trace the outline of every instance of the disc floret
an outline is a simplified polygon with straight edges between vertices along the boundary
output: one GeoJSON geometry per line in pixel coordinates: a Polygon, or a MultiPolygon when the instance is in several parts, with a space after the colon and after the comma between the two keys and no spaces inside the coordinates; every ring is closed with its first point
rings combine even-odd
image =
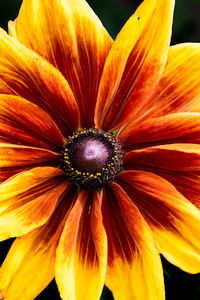
{"type": "Polygon", "coordinates": [[[88,129],[84,129],[75,133],[66,140],[62,155],[61,164],[62,169],[70,179],[70,183],[76,184],[81,188],[91,189],[95,189],[100,187],[109,182],[114,181],[116,175],[119,173],[122,166],[123,153],[122,151],[120,142],[115,138],[113,134],[101,130],[99,129],[92,128],[88,129]]]}

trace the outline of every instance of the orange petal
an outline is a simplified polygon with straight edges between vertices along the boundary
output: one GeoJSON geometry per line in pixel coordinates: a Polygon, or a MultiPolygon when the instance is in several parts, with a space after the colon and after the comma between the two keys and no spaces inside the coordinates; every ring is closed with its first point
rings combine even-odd
{"type": "Polygon", "coordinates": [[[107,246],[105,230],[102,223],[101,206],[101,200],[96,191],[92,193],[88,192],[85,189],[79,196],[66,221],[64,229],[61,236],[57,250],[56,265],[56,279],[61,295],[61,299],[80,300],[84,299],[91,300],[98,300],[101,294],[104,285],[107,257],[107,246]]]}
{"type": "Polygon", "coordinates": [[[145,149],[132,151],[127,154],[124,159],[124,167],[130,169],[141,169],[149,167],[149,169],[156,167],[162,169],[178,171],[200,171],[200,145],[196,144],[170,144],[168,145],[164,145],[146,148],[145,149]]]}
{"type": "Polygon", "coordinates": [[[0,142],[5,141],[16,144],[21,144],[31,146],[47,148],[51,150],[58,151],[62,148],[64,143],[63,138],[58,128],[50,116],[38,106],[20,97],[11,95],[4,95],[0,94],[0,142]]]}
{"type": "Polygon", "coordinates": [[[30,168],[30,166],[22,166],[24,167],[20,166],[22,167],[12,167],[4,168],[0,168],[0,183],[1,183],[9,178],[14,175],[18,173],[23,171],[31,169],[30,168]]]}
{"type": "Polygon", "coordinates": [[[172,263],[187,272],[196,273],[200,271],[200,242],[199,238],[200,234],[200,211],[193,205],[176,190],[174,186],[164,179],[152,173],[141,171],[128,171],[118,175],[118,182],[125,190],[140,210],[153,231],[161,253],[172,263]]]}
{"type": "Polygon", "coordinates": [[[113,130],[118,128],[128,120],[134,117],[138,112],[146,103],[151,95],[161,76],[166,62],[171,33],[171,28],[174,4],[174,0],[167,0],[163,1],[157,0],[145,0],[128,21],[117,37],[115,42],[108,55],[101,80],[96,109],[95,114],[96,125],[105,130],[113,130]]]}
{"type": "Polygon", "coordinates": [[[85,0],[72,0],[68,1],[62,0],[24,0],[21,7],[17,21],[16,28],[17,36],[20,41],[28,47],[34,50],[51,62],[57,68],[58,68],[67,79],[80,108],[81,114],[81,127],[94,127],[94,111],[100,79],[107,54],[112,44],[112,40],[97,17],[89,6],[85,0]]]}
{"type": "Polygon", "coordinates": [[[58,164],[59,162],[60,154],[55,153],[51,151],[40,148],[36,148],[32,147],[17,145],[4,143],[0,143],[0,167],[2,168],[20,166],[31,166],[38,165],[42,163],[49,163],[54,162],[58,164]]]}
{"type": "Polygon", "coordinates": [[[191,111],[200,111],[199,98],[200,100],[200,44],[196,43],[192,44],[187,43],[170,47],[168,57],[167,63],[160,81],[153,94],[151,99],[144,110],[149,109],[149,105],[151,105],[150,111],[148,113],[148,117],[163,115],[169,113],[191,111]]]}
{"type": "Polygon", "coordinates": [[[51,214],[55,206],[57,201],[66,188],[66,182],[64,182],[65,178],[59,169],[48,167],[40,167],[42,168],[37,168],[18,174],[0,185],[0,240],[4,240],[8,238],[23,235],[40,226],[45,223],[48,218],[51,214]]]}
{"type": "Polygon", "coordinates": [[[200,113],[176,113],[157,118],[149,119],[135,126],[135,120],[128,122],[118,133],[117,137],[123,146],[123,149],[126,151],[148,147],[156,145],[169,144],[176,142],[177,143],[200,143],[200,137],[199,133],[200,129],[200,113]]]}
{"type": "Polygon", "coordinates": [[[38,105],[50,113],[54,120],[65,136],[67,136],[78,129],[79,123],[79,110],[71,90],[66,80],[60,72],[44,59],[18,42],[17,40],[9,36],[2,30],[0,32],[0,50],[1,54],[0,59],[0,94],[16,94],[38,105]]]}
{"type": "Polygon", "coordinates": [[[108,241],[108,262],[106,278],[106,285],[110,288],[113,293],[115,300],[119,300],[124,299],[129,300],[164,299],[164,289],[162,267],[152,234],[143,217],[137,208],[128,196],[120,186],[114,183],[109,185],[104,194],[103,203],[103,209],[104,225],[106,230],[108,241]]]}

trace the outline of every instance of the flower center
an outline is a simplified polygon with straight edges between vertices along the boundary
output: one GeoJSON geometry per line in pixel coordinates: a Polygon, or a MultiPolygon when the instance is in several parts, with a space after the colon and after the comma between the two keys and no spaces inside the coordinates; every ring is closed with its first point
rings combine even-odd
{"type": "Polygon", "coordinates": [[[111,134],[98,129],[94,129],[89,129],[80,131],[69,137],[65,144],[61,161],[61,167],[62,169],[70,179],[70,182],[76,184],[82,188],[90,188],[94,189],[100,187],[106,183],[114,181],[115,176],[119,173],[122,165],[123,153],[119,141],[111,134]]]}

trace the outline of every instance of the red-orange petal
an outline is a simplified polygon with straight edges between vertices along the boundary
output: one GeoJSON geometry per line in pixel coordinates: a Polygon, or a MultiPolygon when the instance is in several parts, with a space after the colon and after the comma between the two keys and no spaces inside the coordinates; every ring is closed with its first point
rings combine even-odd
{"type": "Polygon", "coordinates": [[[4,168],[0,168],[0,183],[1,183],[14,175],[20,172],[30,169],[30,166],[25,166],[21,167],[12,167],[4,168]]]}
{"type": "Polygon", "coordinates": [[[124,167],[128,169],[143,169],[143,167],[150,169],[156,167],[162,169],[178,171],[188,171],[186,172],[195,171],[200,171],[200,144],[170,144],[168,145],[163,145],[152,147],[145,148],[141,150],[134,150],[126,154],[124,160],[124,167]]]}
{"type": "Polygon", "coordinates": [[[111,290],[116,300],[126,299],[127,300],[143,300],[150,299],[155,300],[160,299],[164,299],[164,289],[162,267],[159,256],[152,234],[143,217],[137,208],[122,188],[118,184],[112,183],[104,190],[102,207],[104,224],[106,230],[108,241],[108,259],[106,279],[105,283],[111,290]]]}
{"type": "Polygon", "coordinates": [[[144,108],[144,112],[148,110],[146,117],[150,118],[156,116],[161,116],[169,113],[182,112],[200,111],[199,98],[200,100],[200,46],[198,43],[194,44],[187,43],[185,44],[181,44],[170,47],[166,66],[163,73],[160,81],[158,85],[154,91],[150,100],[144,108]]]}
{"type": "MultiPolygon", "coordinates": [[[[137,169],[145,171],[149,171],[160,176],[164,178],[173,184],[179,192],[180,192],[190,201],[197,207],[200,209],[199,194],[200,196],[200,187],[199,183],[200,179],[200,171],[199,150],[200,150],[199,145],[195,144],[172,144],[166,148],[163,144],[162,146],[152,147],[141,150],[136,151],[132,151],[125,155],[124,162],[124,168],[127,170],[133,170],[137,169]]],[[[194,138],[194,141],[199,142],[198,135],[200,133],[193,131],[193,126],[190,128],[191,132],[191,136],[190,134],[180,137],[186,141],[189,139],[194,138]]],[[[174,128],[175,135],[178,131],[178,128],[174,128]]],[[[196,124],[198,128],[198,122],[196,119],[196,124]]],[[[152,134],[154,134],[154,131],[152,127],[152,134]]],[[[149,120],[149,125],[151,122],[149,120]]],[[[140,144],[143,146],[145,144],[140,144]]],[[[155,123],[156,126],[156,120],[155,123]]],[[[187,133],[187,127],[186,130],[187,133]]],[[[173,131],[172,134],[173,137],[173,131]]],[[[145,133],[144,136],[145,139],[145,133]]]]}
{"type": "Polygon", "coordinates": [[[39,167],[18,174],[0,185],[0,240],[23,235],[44,224],[47,220],[53,211],[57,201],[62,193],[65,191],[67,184],[62,172],[58,169],[49,167],[39,167]]]}
{"type": "Polygon", "coordinates": [[[62,299],[79,300],[85,299],[90,300],[98,300],[101,294],[103,288],[105,277],[107,258],[107,246],[105,230],[102,223],[101,206],[101,200],[96,191],[92,192],[89,192],[85,190],[79,196],[74,206],[66,219],[66,223],[59,242],[57,250],[56,265],[55,271],[56,273],[56,279],[61,296],[62,299]]]}
{"type": "Polygon", "coordinates": [[[39,165],[44,163],[48,164],[49,163],[54,163],[58,165],[59,164],[59,160],[61,156],[60,154],[45,149],[26,146],[17,145],[4,143],[0,143],[0,168],[14,167],[25,166],[30,166],[39,165]]]}
{"type": "Polygon", "coordinates": [[[174,186],[164,179],[152,173],[143,171],[126,171],[117,176],[118,183],[122,186],[139,209],[150,226],[153,232],[161,253],[171,262],[185,271],[192,273],[196,273],[200,271],[200,243],[199,239],[200,231],[200,211],[193,205],[176,190],[174,186]]]}
{"type": "Polygon", "coordinates": [[[81,116],[81,127],[94,127],[94,111],[100,79],[107,54],[113,42],[98,18],[94,13],[85,0],[72,0],[68,1],[62,0],[24,0],[22,4],[16,24],[16,31],[18,39],[26,46],[34,50],[54,65],[66,77],[73,92],[80,108],[81,116]]]}
{"type": "Polygon", "coordinates": [[[160,117],[156,118],[152,118],[140,123],[141,124],[136,124],[137,120],[129,121],[119,132],[117,137],[123,146],[123,149],[127,152],[135,149],[139,149],[152,146],[159,145],[177,143],[200,143],[200,113],[175,113],[160,117]]]}
{"type": "Polygon", "coordinates": [[[38,106],[20,97],[12,95],[4,95],[0,94],[0,142],[5,142],[17,144],[21,144],[29,146],[45,148],[56,151],[58,151],[62,148],[64,143],[62,135],[60,131],[50,116],[43,110],[38,106]]]}
{"type": "MultiPolygon", "coordinates": [[[[173,184],[174,187],[186,198],[199,209],[200,209],[200,203],[199,198],[200,200],[200,183],[199,185],[200,179],[200,171],[190,171],[192,172],[186,171],[181,171],[177,172],[177,171],[163,169],[158,167],[152,167],[150,170],[151,172],[160,176],[168,181],[173,184]]],[[[145,170],[145,166],[141,169],[145,170]]],[[[148,168],[147,166],[147,170],[149,170],[148,168]]]]}
{"type": "Polygon", "coordinates": [[[33,51],[29,50],[15,39],[9,36],[2,30],[0,32],[0,50],[1,54],[0,59],[0,94],[16,94],[36,104],[41,107],[49,113],[64,135],[68,136],[79,127],[79,110],[76,101],[67,81],[57,69],[44,59],[33,51]]]}
{"type": "Polygon", "coordinates": [[[167,0],[163,1],[157,0],[145,0],[137,10],[133,16],[129,19],[117,37],[115,42],[110,51],[106,61],[99,88],[97,104],[95,114],[95,121],[97,126],[105,130],[113,130],[120,127],[128,120],[134,118],[146,103],[153,92],[153,90],[159,81],[166,62],[171,33],[171,28],[174,4],[174,0],[167,0]]]}

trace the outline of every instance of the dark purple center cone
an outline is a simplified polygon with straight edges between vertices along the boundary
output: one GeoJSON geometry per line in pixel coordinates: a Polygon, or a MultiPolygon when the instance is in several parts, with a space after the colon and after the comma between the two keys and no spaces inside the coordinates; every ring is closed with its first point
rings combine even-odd
{"type": "Polygon", "coordinates": [[[105,144],[106,143],[101,142],[101,141],[89,138],[88,138],[79,143],[74,150],[73,161],[74,166],[75,166],[81,170],[86,170],[89,172],[94,172],[102,169],[106,164],[109,158],[109,151],[105,144]]]}
{"type": "Polygon", "coordinates": [[[69,178],[69,182],[75,184],[79,187],[86,189],[96,189],[103,186],[105,184],[111,182],[115,180],[115,176],[120,172],[122,166],[123,158],[123,154],[120,142],[114,137],[112,133],[105,132],[102,130],[94,128],[90,128],[88,129],[84,129],[75,133],[66,140],[64,148],[62,153],[61,164],[61,168],[66,174],[69,178]]]}

